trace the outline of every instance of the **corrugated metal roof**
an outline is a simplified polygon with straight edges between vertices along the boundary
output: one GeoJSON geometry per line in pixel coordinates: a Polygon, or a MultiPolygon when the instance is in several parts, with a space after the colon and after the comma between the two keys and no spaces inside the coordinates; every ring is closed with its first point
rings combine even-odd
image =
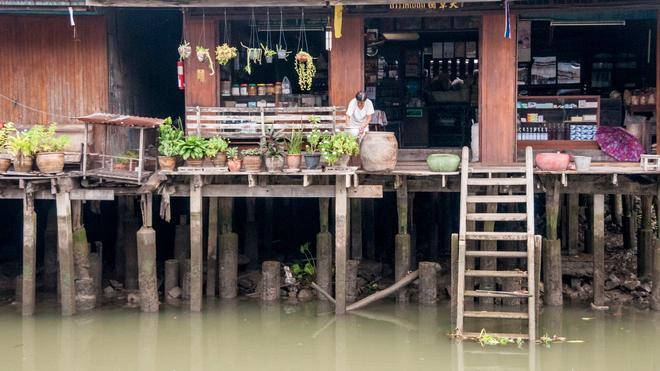
{"type": "Polygon", "coordinates": [[[165,119],[134,116],[103,113],[95,113],[88,115],[76,118],[84,123],[102,125],[111,125],[129,127],[133,127],[154,128],[160,126],[164,121],[165,119]]]}

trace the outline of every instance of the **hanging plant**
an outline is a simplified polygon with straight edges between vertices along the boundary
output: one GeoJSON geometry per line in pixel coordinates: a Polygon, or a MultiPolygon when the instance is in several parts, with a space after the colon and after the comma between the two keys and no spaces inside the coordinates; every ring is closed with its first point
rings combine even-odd
{"type": "Polygon", "coordinates": [[[279,34],[278,43],[276,44],[275,51],[276,49],[278,59],[282,60],[286,60],[291,52],[287,50],[288,48],[284,31],[284,24],[282,10],[280,7],[280,19],[279,34]]]}
{"type": "Polygon", "coordinates": [[[277,56],[277,51],[276,51],[272,49],[268,46],[263,44],[261,44],[261,49],[262,47],[263,54],[266,59],[266,63],[272,63],[273,58],[276,54],[277,56]]]}
{"type": "Polygon", "coordinates": [[[199,62],[203,62],[202,63],[206,60],[208,60],[209,66],[210,71],[211,71],[210,75],[213,76],[215,72],[213,62],[209,52],[209,49],[202,46],[197,46],[196,49],[196,56],[199,62]]]}
{"type": "Polygon", "coordinates": [[[312,85],[312,81],[316,74],[316,68],[314,64],[313,58],[308,52],[300,50],[295,57],[295,70],[298,75],[298,82],[300,87],[302,91],[307,91],[311,90],[312,85]]]}
{"type": "Polygon", "coordinates": [[[184,40],[179,46],[177,50],[179,54],[181,62],[182,61],[187,59],[191,56],[192,52],[192,49],[189,42],[188,42],[184,40]]]}
{"type": "Polygon", "coordinates": [[[237,56],[237,48],[229,46],[227,43],[223,43],[223,44],[216,47],[215,54],[216,61],[222,66],[224,66],[231,60],[237,56]]]}
{"type": "Polygon", "coordinates": [[[246,53],[247,59],[246,65],[244,69],[246,73],[251,74],[251,68],[253,63],[260,64],[262,59],[263,50],[260,48],[249,47],[241,43],[241,46],[246,49],[246,53]]]}

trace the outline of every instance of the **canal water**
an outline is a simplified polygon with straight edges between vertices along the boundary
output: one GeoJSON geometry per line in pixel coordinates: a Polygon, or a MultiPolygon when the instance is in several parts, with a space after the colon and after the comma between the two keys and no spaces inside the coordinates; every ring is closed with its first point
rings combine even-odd
{"type": "MultiPolygon", "coordinates": [[[[617,309],[604,313],[595,313],[587,307],[545,308],[540,321],[540,334],[561,335],[569,341],[545,347],[539,344],[531,351],[528,345],[488,346],[484,348],[472,341],[457,345],[445,335],[450,331],[448,306],[427,307],[381,303],[358,313],[335,318],[331,307],[315,303],[303,305],[261,305],[254,301],[239,300],[230,302],[208,301],[202,313],[190,313],[187,309],[164,306],[159,314],[141,314],[138,309],[110,308],[68,318],[60,317],[56,308],[40,310],[33,318],[22,318],[13,306],[0,307],[0,370],[46,371],[101,370],[179,371],[188,370],[394,370],[660,370],[660,314],[632,309],[617,309]]],[[[497,330],[498,323],[485,323],[489,331],[497,330]]]]}

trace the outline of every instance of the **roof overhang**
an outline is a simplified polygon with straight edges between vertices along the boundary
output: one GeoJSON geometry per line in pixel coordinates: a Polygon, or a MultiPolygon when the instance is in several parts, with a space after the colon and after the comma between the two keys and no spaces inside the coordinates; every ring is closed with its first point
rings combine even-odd
{"type": "MultiPolygon", "coordinates": [[[[408,0],[391,1],[385,0],[260,0],[256,1],[234,0],[140,0],[133,1],[129,0],[85,0],[86,6],[107,7],[162,7],[195,8],[202,7],[206,8],[219,7],[304,7],[321,7],[340,4],[347,5],[378,5],[401,4],[408,4],[421,3],[420,1],[408,0]]],[[[503,0],[462,0],[456,2],[465,3],[487,3],[500,2],[503,0]]]]}

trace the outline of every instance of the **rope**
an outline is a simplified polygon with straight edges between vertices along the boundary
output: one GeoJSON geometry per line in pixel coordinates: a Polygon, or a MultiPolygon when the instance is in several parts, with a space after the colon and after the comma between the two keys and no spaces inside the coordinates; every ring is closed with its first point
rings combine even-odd
{"type": "Polygon", "coordinates": [[[228,26],[226,8],[224,11],[224,27],[223,42],[227,44],[229,44],[229,31],[228,26]]]}
{"type": "Polygon", "coordinates": [[[27,105],[13,99],[5,95],[0,93],[0,98],[4,99],[14,104],[22,107],[28,110],[39,113],[55,117],[63,118],[68,119],[72,119],[76,117],[72,116],[68,116],[55,113],[41,110],[27,105]]]}
{"type": "Polygon", "coordinates": [[[298,43],[297,52],[302,50],[302,47],[304,43],[305,52],[309,50],[306,34],[305,21],[305,17],[304,8],[302,8],[301,19],[301,23],[300,27],[298,43]]]}
{"type": "Polygon", "coordinates": [[[280,20],[279,37],[278,44],[281,49],[286,50],[288,49],[288,44],[287,46],[286,38],[284,35],[284,28],[283,15],[282,8],[280,8],[280,20]]]}

